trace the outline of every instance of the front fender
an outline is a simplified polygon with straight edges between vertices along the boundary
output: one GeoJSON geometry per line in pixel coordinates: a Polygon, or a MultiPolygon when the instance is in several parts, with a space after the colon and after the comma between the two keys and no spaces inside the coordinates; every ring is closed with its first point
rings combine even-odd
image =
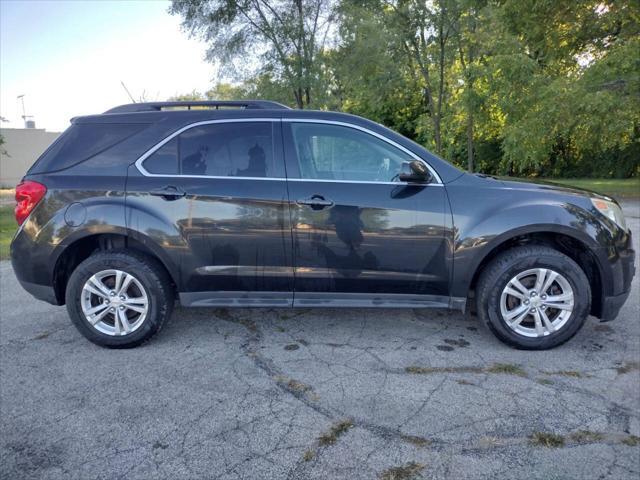
{"type": "Polygon", "coordinates": [[[603,267],[607,261],[607,244],[611,244],[613,236],[612,232],[579,202],[572,203],[565,200],[544,198],[536,200],[523,199],[485,206],[480,213],[472,216],[462,216],[454,214],[455,235],[454,248],[454,263],[452,283],[452,296],[466,296],[476,273],[479,267],[492,252],[506,242],[523,235],[537,233],[558,234],[568,236],[584,245],[595,256],[603,283],[606,285],[609,272],[603,267]]]}

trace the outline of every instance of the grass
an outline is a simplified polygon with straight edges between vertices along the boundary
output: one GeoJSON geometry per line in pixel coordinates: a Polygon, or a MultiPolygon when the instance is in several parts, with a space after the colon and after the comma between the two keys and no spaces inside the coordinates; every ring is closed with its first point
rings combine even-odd
{"type": "Polygon", "coordinates": [[[558,448],[564,446],[566,440],[561,435],[557,435],[552,433],[544,432],[535,432],[530,436],[530,441],[533,445],[537,445],[549,448],[558,448]]]}
{"type": "Polygon", "coordinates": [[[413,366],[409,366],[405,368],[405,373],[416,374],[425,374],[448,373],[482,373],[483,369],[479,367],[431,367],[413,366]]]}
{"type": "Polygon", "coordinates": [[[297,393],[302,394],[312,391],[312,387],[294,379],[291,379],[283,376],[279,376],[275,378],[278,383],[283,386],[288,390],[293,393],[297,393]]]}
{"type": "Polygon", "coordinates": [[[561,371],[557,371],[543,372],[547,375],[555,375],[568,377],[581,378],[584,376],[581,372],[572,370],[559,370],[561,371]]]}
{"type": "Polygon", "coordinates": [[[585,430],[580,430],[575,432],[570,435],[570,439],[578,443],[590,443],[602,441],[604,437],[602,433],[585,430]]]}
{"type": "Polygon", "coordinates": [[[621,366],[616,368],[618,374],[623,374],[636,370],[640,369],[640,362],[626,362],[625,364],[621,366]]]}
{"type": "Polygon", "coordinates": [[[321,446],[325,446],[332,445],[336,442],[339,437],[345,433],[351,428],[353,427],[353,422],[347,419],[336,423],[331,427],[329,431],[321,435],[318,439],[318,444],[321,446]]]}
{"type": "Polygon", "coordinates": [[[418,447],[425,447],[430,445],[431,441],[425,438],[419,436],[407,435],[401,435],[402,440],[403,440],[414,445],[418,447]]]}
{"type": "Polygon", "coordinates": [[[629,435],[628,437],[624,438],[621,442],[624,444],[628,446],[638,446],[640,443],[640,437],[633,435],[629,435]]]}
{"type": "Polygon", "coordinates": [[[9,246],[17,227],[13,211],[13,206],[0,206],[0,260],[5,260],[9,258],[9,246]]]}
{"type": "Polygon", "coordinates": [[[545,180],[564,185],[590,190],[617,198],[640,198],[640,176],[639,178],[621,179],[602,179],[578,178],[574,179],[570,178],[550,178],[545,180]]]}
{"type": "Polygon", "coordinates": [[[524,377],[528,375],[520,366],[512,364],[496,363],[487,369],[488,374],[489,373],[513,375],[524,377]]]}
{"type": "Polygon", "coordinates": [[[523,377],[527,377],[527,374],[520,366],[512,364],[496,363],[486,368],[472,366],[450,367],[433,367],[411,366],[405,367],[405,372],[411,374],[420,374],[424,375],[428,374],[449,373],[471,373],[478,374],[482,373],[497,374],[502,374],[513,375],[523,377]]]}
{"type": "Polygon", "coordinates": [[[346,433],[351,428],[354,426],[353,421],[349,419],[345,419],[335,423],[331,426],[330,430],[320,435],[317,440],[317,444],[305,451],[303,455],[303,461],[306,462],[312,461],[316,457],[318,453],[317,449],[321,447],[327,447],[336,443],[339,437],[346,433]]]}
{"type": "Polygon", "coordinates": [[[425,465],[419,463],[411,462],[403,466],[398,467],[394,467],[384,471],[380,476],[380,480],[407,480],[415,478],[425,467],[425,465]]]}

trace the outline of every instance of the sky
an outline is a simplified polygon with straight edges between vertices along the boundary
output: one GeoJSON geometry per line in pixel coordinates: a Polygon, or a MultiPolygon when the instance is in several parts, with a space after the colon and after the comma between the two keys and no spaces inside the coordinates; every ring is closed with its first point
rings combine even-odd
{"type": "Polygon", "coordinates": [[[164,100],[171,96],[196,90],[205,91],[211,87],[216,73],[213,66],[204,60],[206,45],[197,39],[190,38],[180,27],[180,17],[168,14],[169,0],[0,0],[0,116],[10,121],[0,123],[2,128],[23,128],[22,105],[16,97],[24,94],[25,114],[33,116],[37,127],[52,131],[62,131],[67,128],[72,117],[103,112],[117,105],[131,102],[122,85],[121,80],[137,101],[144,95],[147,101],[164,100]]]}

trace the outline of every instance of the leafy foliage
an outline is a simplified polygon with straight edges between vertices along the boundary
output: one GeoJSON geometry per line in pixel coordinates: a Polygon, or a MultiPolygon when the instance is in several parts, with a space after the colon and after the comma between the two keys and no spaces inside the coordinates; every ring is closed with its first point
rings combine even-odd
{"type": "Polygon", "coordinates": [[[184,27],[210,41],[209,58],[220,66],[227,77],[199,98],[262,98],[276,100],[296,107],[339,110],[362,115],[386,125],[419,142],[460,166],[493,174],[626,178],[640,174],[640,3],[631,0],[174,0],[170,11],[183,17],[184,27]]]}

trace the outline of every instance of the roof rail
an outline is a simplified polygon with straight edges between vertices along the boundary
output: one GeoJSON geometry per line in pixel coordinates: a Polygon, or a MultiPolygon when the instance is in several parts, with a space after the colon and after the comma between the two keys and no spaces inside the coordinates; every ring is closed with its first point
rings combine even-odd
{"type": "Polygon", "coordinates": [[[117,106],[103,113],[125,113],[142,112],[161,111],[165,109],[185,109],[189,110],[193,107],[203,107],[216,110],[222,107],[234,107],[246,109],[289,109],[289,107],[273,101],[255,100],[236,100],[232,101],[180,101],[154,102],[134,103],[117,106]]]}

